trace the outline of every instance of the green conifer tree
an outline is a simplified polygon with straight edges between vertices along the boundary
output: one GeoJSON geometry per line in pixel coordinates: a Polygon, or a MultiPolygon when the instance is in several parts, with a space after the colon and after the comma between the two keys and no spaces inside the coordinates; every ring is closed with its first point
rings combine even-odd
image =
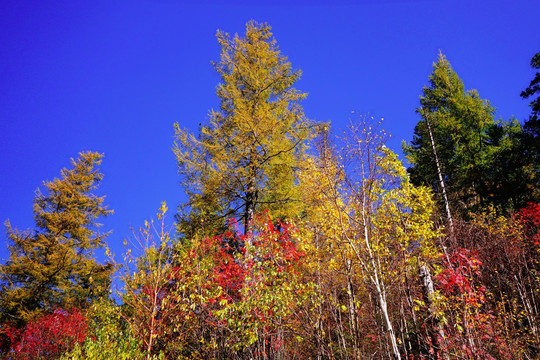
{"type": "Polygon", "coordinates": [[[509,121],[497,121],[488,130],[489,141],[486,148],[487,153],[488,165],[483,186],[480,190],[485,204],[491,204],[504,213],[515,211],[525,207],[527,203],[538,199],[538,188],[535,176],[537,172],[533,157],[528,156],[531,150],[523,140],[525,132],[519,121],[513,118],[509,121]]]}
{"type": "MultiPolygon", "coordinates": [[[[528,88],[521,92],[520,96],[525,99],[532,98],[530,105],[532,111],[529,120],[531,128],[532,126],[536,131],[537,136],[539,131],[540,127],[537,122],[540,115],[540,72],[537,71],[534,78],[531,81],[528,88]]],[[[540,51],[532,57],[530,64],[531,68],[539,70],[540,68],[540,51]]]]}
{"type": "Polygon", "coordinates": [[[454,71],[444,55],[440,54],[429,79],[429,86],[423,88],[423,95],[420,99],[421,106],[417,111],[421,118],[415,128],[413,140],[410,145],[404,145],[404,151],[411,165],[408,170],[415,185],[429,185],[439,197],[439,202],[443,205],[452,231],[452,212],[463,215],[492,205],[500,211],[507,212],[521,208],[531,196],[534,169],[523,154],[520,143],[523,133],[521,125],[513,119],[509,121],[494,121],[494,110],[487,101],[480,98],[476,90],[465,91],[463,82],[454,71]]]}
{"type": "MultiPolygon", "coordinates": [[[[525,90],[520,93],[521,97],[525,99],[531,99],[530,103],[531,111],[529,118],[523,125],[524,131],[521,137],[522,149],[520,155],[525,159],[529,159],[533,170],[534,177],[533,184],[529,189],[531,194],[530,201],[540,201],[540,114],[540,71],[536,71],[535,75],[533,79],[525,90]]],[[[540,70],[540,51],[532,57],[530,64],[533,69],[540,70]]]]}
{"type": "Polygon", "coordinates": [[[429,78],[429,86],[423,88],[423,95],[420,100],[421,106],[417,111],[422,118],[415,127],[413,142],[403,148],[411,165],[408,170],[415,185],[430,185],[438,195],[448,194],[449,207],[455,210],[468,210],[480,204],[482,200],[480,196],[487,164],[485,147],[488,142],[488,129],[494,125],[493,110],[487,101],[480,98],[476,90],[464,91],[463,82],[454,71],[444,55],[440,54],[429,78]]]}
{"type": "Polygon", "coordinates": [[[281,53],[267,24],[247,23],[245,37],[235,36],[232,40],[226,33],[218,32],[217,38],[221,48],[221,59],[213,65],[223,81],[216,88],[221,105],[219,111],[211,111],[209,124],[202,126],[197,138],[175,124],[176,132],[175,152],[184,188],[189,198],[187,206],[183,207],[179,215],[179,232],[188,234],[205,229],[218,230],[223,227],[226,218],[236,216],[242,219],[246,233],[250,230],[251,219],[256,211],[267,210],[275,217],[290,217],[299,214],[296,175],[307,141],[311,137],[310,122],[306,119],[299,102],[307,96],[292,87],[300,76],[300,71],[293,71],[291,65],[281,53]]]}
{"type": "Polygon", "coordinates": [[[34,217],[36,229],[23,232],[13,229],[8,220],[6,224],[8,237],[11,243],[9,247],[10,256],[6,264],[0,265],[1,292],[0,297],[1,323],[22,326],[43,312],[59,307],[66,309],[73,307],[85,308],[91,300],[108,293],[111,272],[114,270],[111,264],[99,265],[93,256],[94,250],[103,247],[106,234],[100,234],[97,230],[98,224],[96,220],[111,213],[103,204],[104,198],[91,193],[103,177],[97,168],[101,164],[102,154],[84,151],[76,161],[72,159],[73,169],[62,169],[61,178],[43,183],[46,191],[43,195],[38,189],[34,203],[34,217]]]}

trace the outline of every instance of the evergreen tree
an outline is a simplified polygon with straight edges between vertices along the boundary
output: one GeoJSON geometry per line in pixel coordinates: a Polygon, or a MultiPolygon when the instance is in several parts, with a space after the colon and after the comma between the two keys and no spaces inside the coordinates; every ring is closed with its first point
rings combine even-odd
{"type": "Polygon", "coordinates": [[[463,82],[454,71],[444,55],[440,54],[429,79],[430,85],[423,88],[423,95],[420,99],[421,106],[417,111],[421,118],[415,128],[413,140],[410,145],[404,145],[404,151],[411,165],[408,170],[415,185],[429,185],[439,197],[440,204],[444,206],[450,227],[452,233],[452,212],[466,214],[492,205],[503,213],[519,209],[534,198],[534,167],[527,153],[532,151],[523,139],[525,134],[519,122],[513,119],[509,121],[495,121],[493,115],[494,110],[487,101],[480,98],[476,90],[465,91],[463,82]]]}
{"type": "Polygon", "coordinates": [[[440,54],[429,79],[429,86],[423,88],[423,95],[420,100],[421,106],[417,111],[422,118],[415,127],[413,142],[409,145],[405,145],[404,150],[411,165],[408,170],[415,185],[427,185],[433,188],[436,193],[442,195],[444,191],[448,192],[449,207],[455,210],[468,210],[482,203],[483,199],[481,195],[485,184],[484,174],[488,167],[486,147],[489,140],[488,129],[494,125],[493,110],[487,101],[481,99],[476,91],[464,91],[464,84],[454,71],[444,55],[440,54]]]}
{"type": "Polygon", "coordinates": [[[273,217],[290,217],[299,213],[296,179],[296,172],[308,139],[311,135],[310,125],[299,102],[307,96],[292,87],[300,76],[300,71],[293,71],[291,65],[281,53],[267,24],[247,23],[245,37],[235,36],[232,40],[226,33],[218,32],[217,38],[221,48],[221,59],[213,65],[223,81],[216,88],[221,105],[219,111],[211,111],[209,124],[203,125],[197,138],[175,124],[177,141],[174,148],[183,182],[189,201],[178,216],[180,233],[187,234],[204,229],[218,230],[224,226],[225,218],[236,216],[242,219],[246,234],[250,229],[250,224],[256,211],[269,210],[273,217]]]}
{"type": "Polygon", "coordinates": [[[100,234],[96,229],[99,225],[96,220],[111,213],[103,204],[104,198],[96,196],[91,193],[103,177],[97,168],[101,163],[102,155],[94,152],[83,152],[77,161],[72,159],[73,169],[62,169],[60,178],[43,184],[46,190],[44,194],[38,190],[34,202],[34,217],[36,229],[23,232],[13,229],[8,220],[6,224],[8,237],[11,243],[9,260],[4,265],[0,265],[1,292],[0,296],[1,324],[10,323],[20,327],[37,317],[40,313],[58,308],[68,309],[72,307],[83,308],[93,299],[108,293],[110,278],[113,268],[112,264],[99,265],[93,257],[93,250],[103,247],[106,234],[100,234]]]}
{"type": "MultiPolygon", "coordinates": [[[[540,170],[540,112],[540,71],[537,71],[534,78],[530,83],[528,88],[520,94],[523,99],[533,98],[530,104],[532,111],[529,119],[525,122],[523,127],[524,131],[521,140],[523,148],[521,153],[523,157],[531,160],[534,168],[534,189],[531,200],[535,201],[539,201],[540,197],[540,170]]],[[[533,69],[540,70],[540,51],[533,56],[530,64],[533,69]]]]}
{"type": "MultiPolygon", "coordinates": [[[[537,71],[534,78],[530,83],[528,88],[521,92],[520,96],[526,100],[532,96],[536,95],[536,98],[531,101],[530,104],[532,111],[529,121],[538,121],[538,117],[540,114],[540,72],[537,71]]],[[[530,66],[534,69],[540,69],[540,51],[533,56],[531,60],[530,66]]],[[[537,124],[536,129],[540,128],[537,124]]]]}
{"type": "Polygon", "coordinates": [[[509,212],[521,209],[529,202],[535,200],[535,195],[538,191],[535,182],[535,170],[534,159],[529,156],[530,151],[524,140],[524,129],[516,118],[509,121],[497,121],[487,130],[488,142],[486,148],[488,166],[485,170],[483,185],[480,190],[484,203],[493,205],[504,212],[509,212]]]}

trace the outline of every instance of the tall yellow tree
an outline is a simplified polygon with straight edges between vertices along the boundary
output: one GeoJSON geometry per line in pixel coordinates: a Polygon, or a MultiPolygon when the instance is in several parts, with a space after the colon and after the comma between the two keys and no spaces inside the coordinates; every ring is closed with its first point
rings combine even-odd
{"type": "Polygon", "coordinates": [[[304,114],[299,102],[307,96],[292,87],[300,76],[300,71],[293,71],[286,57],[281,54],[268,25],[250,21],[246,26],[246,33],[244,37],[235,36],[231,39],[228,34],[218,31],[217,38],[221,48],[221,58],[214,66],[221,79],[217,92],[221,105],[219,110],[210,112],[209,123],[202,126],[197,137],[175,124],[176,138],[174,149],[178,162],[179,172],[183,177],[183,186],[190,200],[179,214],[179,231],[185,235],[201,229],[218,230],[223,227],[225,218],[235,216],[242,219],[245,232],[249,232],[254,212],[269,210],[274,217],[289,217],[298,213],[299,206],[296,182],[296,170],[310,135],[310,123],[304,114]]]}
{"type": "Polygon", "coordinates": [[[112,213],[103,203],[105,197],[98,197],[92,193],[103,177],[98,168],[104,155],[94,152],[82,152],[77,160],[72,160],[73,168],[61,170],[61,178],[44,183],[45,193],[38,191],[34,203],[34,217],[37,229],[24,232],[19,232],[6,222],[8,237],[11,243],[9,247],[10,256],[7,262],[0,266],[0,305],[2,322],[14,322],[21,327],[44,311],[50,311],[57,307],[68,309],[74,306],[81,308],[88,306],[90,300],[108,295],[110,276],[114,270],[112,264],[100,265],[93,256],[94,250],[103,247],[106,234],[99,233],[97,220],[112,213]]]}

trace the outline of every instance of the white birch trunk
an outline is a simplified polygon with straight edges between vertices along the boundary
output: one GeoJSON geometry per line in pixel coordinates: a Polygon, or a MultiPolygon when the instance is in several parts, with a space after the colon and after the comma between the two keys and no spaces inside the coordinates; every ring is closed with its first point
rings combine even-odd
{"type": "Polygon", "coordinates": [[[441,189],[445,206],[449,226],[452,239],[454,239],[455,235],[453,220],[451,213],[444,180],[441,168],[436,149],[436,146],[432,131],[430,122],[428,112],[424,111],[427,126],[433,153],[434,155],[439,182],[441,189]]]}

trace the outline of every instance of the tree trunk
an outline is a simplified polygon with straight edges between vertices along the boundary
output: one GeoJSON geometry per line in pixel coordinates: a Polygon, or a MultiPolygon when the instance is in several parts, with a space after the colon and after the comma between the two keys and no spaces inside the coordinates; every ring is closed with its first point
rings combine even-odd
{"type": "Polygon", "coordinates": [[[432,278],[429,269],[425,265],[421,265],[419,272],[419,275],[422,282],[422,285],[424,301],[427,305],[430,318],[431,318],[430,323],[431,350],[433,350],[434,358],[435,360],[444,359],[449,360],[448,355],[443,350],[444,332],[431,307],[434,288],[432,278]]]}
{"type": "Polygon", "coordinates": [[[385,284],[380,280],[379,275],[380,267],[375,260],[370,241],[370,235],[368,227],[368,221],[366,211],[367,202],[365,196],[361,203],[362,222],[364,230],[364,239],[370,262],[373,273],[370,276],[372,282],[376,289],[380,307],[387,330],[389,340],[392,353],[392,357],[396,360],[401,360],[399,349],[397,343],[395,332],[389,317],[388,311],[385,284]]]}
{"type": "Polygon", "coordinates": [[[439,187],[440,185],[447,215],[448,222],[452,239],[454,239],[455,235],[453,220],[451,213],[448,199],[446,191],[446,188],[441,168],[436,149],[436,146],[431,126],[429,116],[429,112],[424,110],[423,112],[425,116],[426,122],[427,125],[435,161],[439,182],[439,187]]]}
{"type": "Polygon", "coordinates": [[[350,259],[347,259],[346,263],[347,269],[347,291],[349,303],[348,307],[351,326],[351,329],[353,341],[353,359],[360,359],[359,345],[358,326],[358,322],[356,312],[356,308],[354,294],[354,290],[352,280],[352,263],[350,259]]]}
{"type": "Polygon", "coordinates": [[[255,209],[257,193],[250,187],[250,191],[247,192],[245,197],[244,220],[244,233],[247,241],[251,246],[252,242],[252,225],[255,209]]]}

